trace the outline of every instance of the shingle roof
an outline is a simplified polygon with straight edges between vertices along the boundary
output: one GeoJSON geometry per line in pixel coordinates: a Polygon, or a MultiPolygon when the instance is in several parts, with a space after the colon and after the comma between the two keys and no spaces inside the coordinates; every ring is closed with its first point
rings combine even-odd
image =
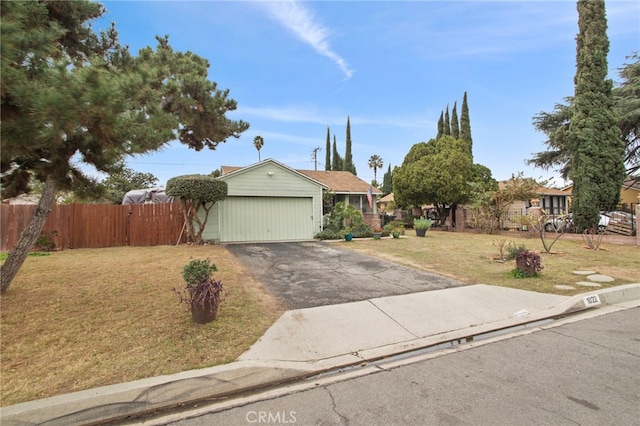
{"type": "MultiPolygon", "coordinates": [[[[349,193],[352,194],[366,194],[370,188],[369,184],[351,173],[347,171],[327,171],[305,170],[295,170],[298,172],[329,187],[331,192],[339,194],[349,193]]],[[[244,167],[232,166],[222,166],[221,171],[222,175],[228,174],[242,169],[244,167]]],[[[372,186],[373,195],[382,194],[382,191],[372,186]]]]}
{"type": "MultiPolygon", "coordinates": [[[[351,173],[347,171],[327,171],[305,170],[297,170],[301,173],[312,179],[320,182],[328,186],[333,193],[357,193],[366,194],[371,186],[371,185],[351,173]]],[[[372,186],[372,194],[382,194],[382,191],[372,186]]]]}

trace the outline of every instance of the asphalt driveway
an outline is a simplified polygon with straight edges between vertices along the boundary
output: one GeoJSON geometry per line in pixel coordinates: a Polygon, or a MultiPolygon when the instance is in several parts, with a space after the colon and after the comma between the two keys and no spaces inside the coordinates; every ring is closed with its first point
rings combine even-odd
{"type": "Polygon", "coordinates": [[[318,242],[296,242],[292,243],[236,244],[227,246],[228,250],[233,253],[274,296],[283,300],[289,309],[296,309],[358,301],[374,298],[462,286],[462,282],[396,264],[341,248],[336,243],[318,242]]]}

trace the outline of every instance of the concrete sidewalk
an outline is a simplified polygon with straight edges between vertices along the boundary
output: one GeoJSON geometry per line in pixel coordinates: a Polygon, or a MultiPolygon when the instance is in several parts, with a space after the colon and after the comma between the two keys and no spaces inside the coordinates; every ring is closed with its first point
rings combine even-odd
{"type": "Polygon", "coordinates": [[[91,424],[130,417],[204,400],[211,400],[311,376],[323,372],[354,365],[358,365],[402,353],[456,340],[467,339],[477,335],[588,309],[611,305],[625,307],[640,306],[640,283],[594,291],[573,297],[538,293],[486,285],[476,285],[381,298],[357,302],[288,311],[246,352],[235,362],[225,365],[98,388],[5,407],[0,412],[0,423],[4,426],[32,424],[65,425],[91,424]]]}

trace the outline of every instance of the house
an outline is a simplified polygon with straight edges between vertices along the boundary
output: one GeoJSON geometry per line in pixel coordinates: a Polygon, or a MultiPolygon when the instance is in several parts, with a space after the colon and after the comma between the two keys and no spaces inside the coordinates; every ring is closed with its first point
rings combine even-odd
{"type": "MultiPolygon", "coordinates": [[[[335,194],[335,200],[348,202],[368,214],[373,214],[369,206],[367,195],[369,187],[365,182],[348,172],[334,172],[295,170],[273,159],[268,159],[246,167],[222,166],[220,179],[228,184],[227,198],[215,204],[210,212],[207,225],[203,235],[204,240],[224,242],[311,240],[314,235],[322,230],[323,220],[323,198],[325,190],[335,194]]],[[[372,192],[374,196],[381,191],[373,188],[372,192]]]]}
{"type": "Polygon", "coordinates": [[[377,203],[375,202],[376,196],[382,195],[382,191],[359,178],[350,172],[346,171],[327,171],[305,170],[297,170],[301,173],[310,178],[322,183],[328,187],[328,191],[335,195],[332,205],[342,201],[346,204],[350,204],[363,213],[364,216],[377,214],[377,203]],[[372,198],[371,204],[369,203],[368,196],[369,192],[372,198]]]}
{"type": "Polygon", "coordinates": [[[394,193],[390,193],[385,196],[379,199],[377,203],[378,205],[378,209],[387,212],[389,203],[394,202],[394,193]]]}
{"type": "MultiPolygon", "coordinates": [[[[619,209],[623,211],[634,212],[636,207],[640,201],[640,178],[629,176],[623,183],[621,189],[619,209]]],[[[573,186],[569,185],[562,189],[562,190],[570,200],[571,197],[573,186]]]]}

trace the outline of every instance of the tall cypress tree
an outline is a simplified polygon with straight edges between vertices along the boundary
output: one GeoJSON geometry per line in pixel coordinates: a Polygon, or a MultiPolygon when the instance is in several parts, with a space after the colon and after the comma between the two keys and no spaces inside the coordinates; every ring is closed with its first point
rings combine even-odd
{"type": "Polygon", "coordinates": [[[454,102],[454,106],[452,111],[451,120],[451,134],[453,138],[458,139],[460,134],[459,124],[457,112],[457,102],[454,102]]]}
{"type": "Polygon", "coordinates": [[[444,135],[451,135],[451,131],[449,113],[449,109],[447,104],[444,119],[443,131],[444,135]]]}
{"type": "Polygon", "coordinates": [[[386,195],[392,192],[393,192],[392,181],[392,172],[390,164],[389,163],[387,172],[384,174],[383,179],[382,188],[383,194],[386,195]]]}
{"type": "Polygon", "coordinates": [[[330,134],[330,130],[328,126],[327,129],[326,141],[326,145],[325,152],[326,150],[325,164],[325,170],[329,172],[332,168],[331,159],[331,151],[330,134]]]}
{"type": "Polygon", "coordinates": [[[607,58],[609,43],[606,32],[607,24],[604,0],[579,0],[577,4],[579,33],[577,39],[576,72],[574,79],[574,110],[570,122],[568,138],[571,155],[571,168],[569,176],[573,183],[573,219],[578,231],[595,230],[599,220],[599,210],[607,210],[612,208],[619,202],[621,185],[625,177],[624,155],[625,148],[613,109],[612,82],[606,78],[608,70],[607,58]]]}
{"type": "Polygon", "coordinates": [[[344,160],[343,171],[349,171],[356,175],[356,171],[355,166],[353,163],[352,154],[352,146],[350,126],[350,119],[348,116],[346,131],[346,148],[344,160]]]}
{"type": "Polygon", "coordinates": [[[465,91],[464,93],[460,119],[460,133],[459,138],[463,140],[467,143],[468,148],[468,152],[472,155],[472,141],[471,130],[467,97],[467,92],[465,91]]]}
{"type": "Polygon", "coordinates": [[[334,134],[333,143],[333,151],[332,170],[335,171],[342,171],[343,169],[343,160],[339,154],[337,148],[336,138],[334,134]]]}
{"type": "Polygon", "coordinates": [[[437,130],[437,134],[436,139],[438,139],[443,136],[444,132],[444,120],[443,111],[441,111],[440,117],[439,117],[437,126],[438,126],[437,130]]]}

